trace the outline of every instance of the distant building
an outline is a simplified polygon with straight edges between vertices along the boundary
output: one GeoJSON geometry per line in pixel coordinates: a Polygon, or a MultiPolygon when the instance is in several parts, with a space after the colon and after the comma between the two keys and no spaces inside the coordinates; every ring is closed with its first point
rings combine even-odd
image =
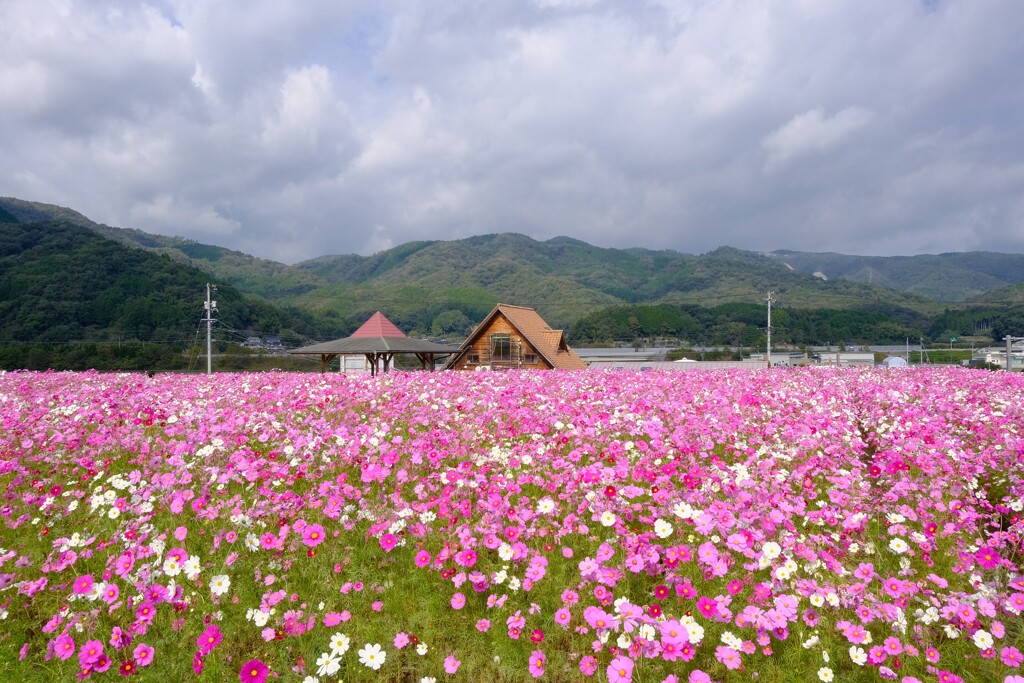
{"type": "Polygon", "coordinates": [[[279,336],[268,336],[265,341],[265,348],[271,351],[283,351],[283,345],[281,340],[279,336]]]}
{"type": "MultiPolygon", "coordinates": [[[[973,360],[997,366],[1006,370],[1007,364],[1007,357],[1005,345],[1002,347],[990,347],[976,350],[973,355],[973,360]]],[[[1011,350],[1011,357],[1014,369],[1017,370],[1024,368],[1024,346],[1020,343],[1013,343],[1011,350]]]]}
{"type": "Polygon", "coordinates": [[[731,370],[735,369],[752,370],[766,369],[766,361],[746,359],[738,361],[630,361],[623,360],[617,361],[598,360],[590,363],[589,368],[593,370],[603,370],[612,369],[642,371],[661,371],[684,372],[700,370],[731,370]]]}
{"type": "Polygon", "coordinates": [[[586,364],[567,344],[562,330],[554,330],[531,308],[499,303],[473,331],[462,344],[458,352],[452,356],[447,365],[451,369],[473,370],[478,369],[586,369],[586,364]]]}
{"type": "Polygon", "coordinates": [[[242,348],[253,349],[259,349],[263,348],[263,344],[261,339],[257,336],[249,336],[246,341],[242,343],[242,348]]]}
{"type": "Polygon", "coordinates": [[[849,367],[855,366],[864,367],[873,367],[875,364],[874,352],[846,352],[838,351],[836,352],[822,352],[815,357],[819,365],[849,367]]]}

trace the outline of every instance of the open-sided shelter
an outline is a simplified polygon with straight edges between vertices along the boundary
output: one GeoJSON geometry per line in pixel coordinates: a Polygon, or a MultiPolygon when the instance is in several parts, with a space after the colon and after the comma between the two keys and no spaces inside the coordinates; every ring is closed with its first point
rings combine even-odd
{"type": "Polygon", "coordinates": [[[447,367],[451,369],[500,369],[523,368],[548,369],[584,369],[588,366],[567,344],[562,330],[552,329],[534,309],[499,303],[474,330],[448,362],[447,367]]]}
{"type": "Polygon", "coordinates": [[[349,337],[304,347],[290,351],[291,354],[320,356],[322,369],[325,373],[328,365],[334,359],[344,355],[364,355],[370,368],[371,375],[375,375],[379,372],[387,372],[396,354],[413,354],[419,359],[424,369],[434,370],[436,356],[446,356],[458,352],[458,347],[443,345],[425,340],[408,337],[384,315],[378,311],[349,337]]]}

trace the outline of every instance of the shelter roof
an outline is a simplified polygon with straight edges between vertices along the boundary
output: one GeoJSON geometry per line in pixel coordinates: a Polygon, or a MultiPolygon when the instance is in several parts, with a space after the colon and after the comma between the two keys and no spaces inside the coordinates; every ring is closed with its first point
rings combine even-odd
{"type": "Polygon", "coordinates": [[[359,338],[352,336],[345,338],[316,344],[289,351],[289,353],[300,355],[319,355],[381,353],[423,353],[448,354],[457,352],[459,348],[410,337],[365,337],[359,338]]]}
{"type": "Polygon", "coordinates": [[[379,311],[372,316],[349,337],[325,342],[291,350],[291,354],[306,355],[369,354],[384,353],[417,353],[448,354],[457,352],[459,348],[407,336],[379,311]]]}
{"type": "Polygon", "coordinates": [[[404,338],[407,336],[385,316],[378,310],[352,334],[351,337],[358,338],[404,338]]]}

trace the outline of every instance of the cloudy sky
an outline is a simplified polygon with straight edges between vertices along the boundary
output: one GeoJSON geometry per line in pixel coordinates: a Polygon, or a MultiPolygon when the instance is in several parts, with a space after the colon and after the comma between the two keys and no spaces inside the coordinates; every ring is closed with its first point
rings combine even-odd
{"type": "Polygon", "coordinates": [[[1016,0],[154,0],[0,0],[0,195],[69,206],[102,223],[191,238],[290,263],[328,253],[370,253],[414,239],[449,239],[510,230],[541,239],[567,234],[601,246],[665,248],[700,254],[725,244],[753,250],[791,249],[885,255],[977,250],[1024,252],[1024,3],[1016,0]]]}

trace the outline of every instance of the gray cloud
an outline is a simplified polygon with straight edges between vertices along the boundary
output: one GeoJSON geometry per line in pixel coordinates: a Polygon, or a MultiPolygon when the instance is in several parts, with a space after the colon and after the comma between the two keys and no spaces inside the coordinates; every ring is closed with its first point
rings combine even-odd
{"type": "Polygon", "coordinates": [[[1024,251],[1024,91],[1015,72],[1024,55],[1016,30],[1024,21],[1024,7],[1014,0],[871,1],[858,3],[605,1],[585,0],[402,1],[164,0],[154,1],[10,0],[0,3],[0,124],[6,135],[0,163],[0,193],[66,205],[106,223],[197,239],[288,262],[327,253],[370,252],[413,239],[444,239],[513,229],[542,239],[565,233],[603,246],[669,248],[698,253],[726,244],[751,249],[782,248],[884,254],[986,249],[1024,251]]]}

